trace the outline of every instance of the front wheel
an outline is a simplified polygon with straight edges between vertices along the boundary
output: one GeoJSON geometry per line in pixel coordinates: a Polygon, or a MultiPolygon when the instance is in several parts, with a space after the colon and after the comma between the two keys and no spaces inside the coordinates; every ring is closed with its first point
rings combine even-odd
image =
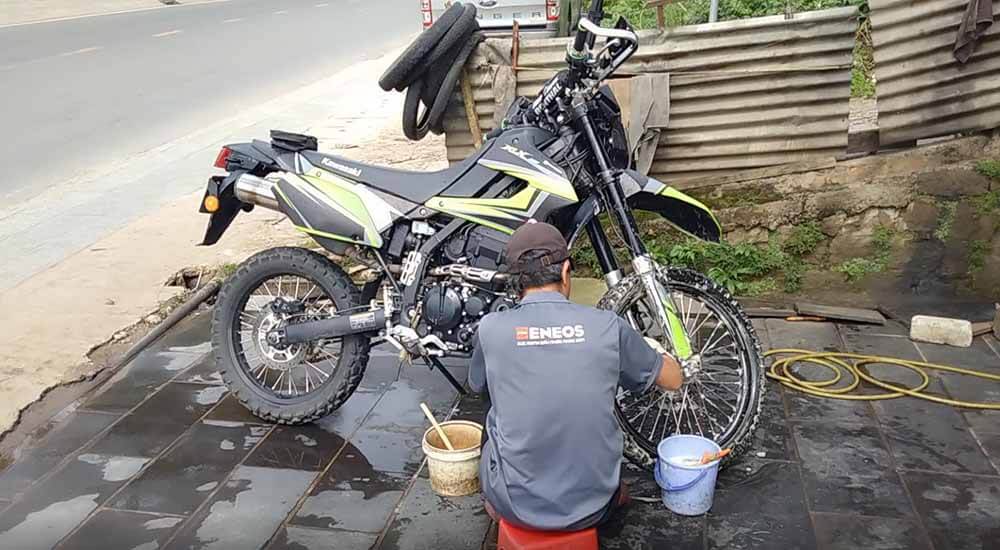
{"type": "Polygon", "coordinates": [[[368,360],[370,341],[367,336],[359,334],[280,347],[271,346],[267,338],[268,332],[282,324],[321,319],[360,306],[360,292],[342,269],[317,253],[300,248],[275,248],[258,253],[244,262],[222,286],[213,314],[212,343],[219,370],[226,384],[241,403],[255,415],[268,421],[284,424],[300,424],[317,420],[341,406],[355,390],[363,375],[368,360]]]}
{"type": "MultiPolygon", "coordinates": [[[[760,415],[765,379],[760,345],[749,319],[729,293],[704,275],[691,270],[659,267],[657,273],[659,282],[669,288],[678,314],[688,334],[693,353],[701,358],[700,370],[677,391],[666,391],[656,387],[642,394],[635,394],[619,387],[616,402],[616,412],[624,433],[624,452],[629,461],[651,470],[656,460],[656,447],[662,439],[674,434],[695,434],[714,440],[721,448],[733,448],[723,464],[730,462],[748,449],[760,415]]],[[[632,274],[607,291],[597,308],[611,310],[629,320],[630,324],[645,336],[654,338],[669,348],[668,340],[651,310],[640,279],[632,274]]]]}

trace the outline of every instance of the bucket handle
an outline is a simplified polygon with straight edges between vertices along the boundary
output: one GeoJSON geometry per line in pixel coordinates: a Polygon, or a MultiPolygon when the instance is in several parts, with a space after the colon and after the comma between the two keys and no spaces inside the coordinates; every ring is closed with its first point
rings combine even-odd
{"type": "Polygon", "coordinates": [[[698,476],[689,482],[675,486],[670,485],[667,481],[662,479],[660,471],[661,471],[659,458],[654,465],[654,476],[657,483],[663,490],[670,492],[682,491],[690,488],[704,479],[710,469],[702,469],[698,476]]]}

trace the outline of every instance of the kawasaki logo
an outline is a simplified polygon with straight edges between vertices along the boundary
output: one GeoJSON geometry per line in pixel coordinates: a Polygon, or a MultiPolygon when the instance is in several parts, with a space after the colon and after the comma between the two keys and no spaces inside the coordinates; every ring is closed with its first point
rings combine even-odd
{"type": "Polygon", "coordinates": [[[517,346],[529,346],[559,344],[573,344],[585,342],[585,330],[582,324],[544,327],[525,326],[515,327],[514,335],[517,346]]]}
{"type": "Polygon", "coordinates": [[[331,160],[328,158],[324,158],[320,161],[323,165],[338,171],[341,172],[353,175],[355,177],[359,177],[362,171],[360,169],[349,167],[331,160]]]}

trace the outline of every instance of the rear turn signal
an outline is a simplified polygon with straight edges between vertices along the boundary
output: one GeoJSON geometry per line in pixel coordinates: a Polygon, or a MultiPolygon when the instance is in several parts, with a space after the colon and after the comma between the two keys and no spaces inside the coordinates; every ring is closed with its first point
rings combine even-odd
{"type": "Polygon", "coordinates": [[[429,27],[433,24],[433,18],[432,11],[431,0],[420,0],[421,4],[422,20],[423,26],[425,29],[429,27]]]}
{"type": "Polygon", "coordinates": [[[207,195],[204,200],[204,204],[205,210],[211,213],[215,213],[219,208],[219,201],[218,197],[211,195],[207,195]]]}
{"type": "Polygon", "coordinates": [[[546,13],[548,21],[558,21],[560,14],[560,9],[559,0],[546,0],[546,13]]]}
{"type": "Polygon", "coordinates": [[[216,159],[214,163],[214,166],[221,169],[226,169],[226,164],[232,152],[229,148],[223,147],[218,154],[216,159]]]}

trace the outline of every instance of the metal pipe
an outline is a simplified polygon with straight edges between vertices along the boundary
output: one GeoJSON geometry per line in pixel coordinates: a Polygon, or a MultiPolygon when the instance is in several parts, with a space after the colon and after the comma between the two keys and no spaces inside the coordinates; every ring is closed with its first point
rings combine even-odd
{"type": "Polygon", "coordinates": [[[262,178],[247,174],[243,174],[237,180],[234,187],[235,195],[240,201],[251,204],[274,210],[279,210],[278,203],[273,191],[274,183],[262,178]]]}
{"type": "Polygon", "coordinates": [[[219,280],[213,280],[167,316],[164,320],[127,350],[118,361],[119,368],[125,365],[177,323],[197,308],[201,304],[219,292],[220,284],[219,280]]]}
{"type": "Polygon", "coordinates": [[[709,22],[716,22],[718,18],[718,0],[711,0],[710,7],[709,22]]]}

